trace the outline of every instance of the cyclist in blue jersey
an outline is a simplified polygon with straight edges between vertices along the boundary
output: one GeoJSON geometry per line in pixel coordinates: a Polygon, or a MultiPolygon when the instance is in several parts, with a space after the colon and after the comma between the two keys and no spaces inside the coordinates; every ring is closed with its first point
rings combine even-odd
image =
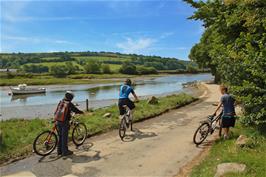
{"type": "Polygon", "coordinates": [[[139,100],[132,87],[131,86],[132,83],[130,79],[126,79],[123,85],[120,86],[119,95],[119,99],[118,104],[120,113],[120,117],[125,114],[126,109],[122,106],[126,105],[131,110],[130,119],[132,119],[133,111],[133,110],[135,107],[135,106],[134,102],[129,99],[129,94],[131,93],[134,97],[136,102],[140,101],[139,100]]]}

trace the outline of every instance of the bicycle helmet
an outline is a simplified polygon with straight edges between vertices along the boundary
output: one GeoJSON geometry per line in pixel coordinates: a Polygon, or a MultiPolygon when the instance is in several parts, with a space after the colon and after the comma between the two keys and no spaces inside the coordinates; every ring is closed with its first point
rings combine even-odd
{"type": "Polygon", "coordinates": [[[66,99],[70,101],[74,98],[74,93],[71,91],[66,91],[65,96],[66,99]]]}

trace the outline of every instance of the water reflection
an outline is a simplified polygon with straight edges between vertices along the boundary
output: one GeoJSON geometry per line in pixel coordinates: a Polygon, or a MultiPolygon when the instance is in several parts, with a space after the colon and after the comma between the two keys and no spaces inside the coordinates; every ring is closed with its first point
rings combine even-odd
{"type": "Polygon", "coordinates": [[[46,93],[42,93],[38,94],[33,94],[19,95],[12,95],[11,98],[11,102],[18,101],[23,103],[24,102],[25,103],[26,102],[28,98],[33,97],[37,97],[46,96],[46,93]]]}
{"type": "Polygon", "coordinates": [[[98,98],[99,95],[101,95],[101,98],[108,98],[108,95],[114,93],[115,89],[116,90],[118,91],[119,85],[109,85],[105,86],[102,86],[98,87],[90,88],[87,90],[88,92],[89,99],[93,99],[93,100],[98,98]]]}

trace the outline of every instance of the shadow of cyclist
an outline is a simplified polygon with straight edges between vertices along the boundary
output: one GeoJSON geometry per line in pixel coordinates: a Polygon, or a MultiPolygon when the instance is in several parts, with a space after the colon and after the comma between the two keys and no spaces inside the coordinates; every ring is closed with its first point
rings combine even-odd
{"type": "MultiPolygon", "coordinates": [[[[58,156],[56,152],[53,153],[47,156],[42,157],[37,161],[40,163],[46,163],[55,161],[61,158],[62,158],[62,156],[58,156]]],[[[93,143],[89,142],[85,142],[84,144],[78,147],[75,148],[77,149],[76,153],[85,152],[89,151],[93,146],[93,143]]],[[[64,159],[69,157],[63,157],[63,159],[64,159]]],[[[72,157],[70,156],[69,156],[70,158],[72,157]]]]}
{"type": "Polygon", "coordinates": [[[157,134],[153,132],[143,132],[136,128],[133,129],[133,134],[126,135],[123,139],[124,142],[131,142],[137,139],[141,139],[154,137],[158,135],[157,134]]]}

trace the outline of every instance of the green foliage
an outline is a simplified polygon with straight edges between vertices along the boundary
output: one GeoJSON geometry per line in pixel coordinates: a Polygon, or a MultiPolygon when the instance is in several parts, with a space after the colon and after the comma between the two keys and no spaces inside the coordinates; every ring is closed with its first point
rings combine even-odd
{"type": "Polygon", "coordinates": [[[119,72],[123,74],[127,74],[131,75],[138,74],[137,69],[137,67],[133,64],[126,62],[125,63],[124,62],[119,70],[119,72]]]}
{"type": "Polygon", "coordinates": [[[101,71],[101,64],[103,63],[94,60],[90,60],[92,61],[89,61],[85,64],[84,69],[86,73],[95,74],[99,74],[101,71]]]}
{"type": "Polygon", "coordinates": [[[112,73],[109,65],[107,64],[103,64],[102,67],[102,71],[104,74],[108,74],[112,73]]]}
{"type": "Polygon", "coordinates": [[[67,74],[70,75],[68,74],[73,74],[77,73],[79,69],[78,66],[75,65],[71,62],[66,62],[67,74]]]}
{"type": "Polygon", "coordinates": [[[198,72],[198,68],[190,64],[188,65],[187,66],[186,70],[191,73],[197,73],[198,72]]]}
{"type": "Polygon", "coordinates": [[[57,77],[65,77],[68,73],[68,69],[66,65],[53,65],[52,67],[51,65],[50,72],[51,74],[57,77]]]}
{"type": "Polygon", "coordinates": [[[243,102],[243,106],[245,110],[245,115],[244,124],[253,125],[260,127],[266,127],[266,121],[266,42],[266,0],[241,0],[237,1],[231,0],[224,1],[218,0],[202,2],[202,1],[197,2],[190,0],[184,0],[197,9],[191,19],[202,20],[205,28],[205,31],[201,38],[200,42],[193,47],[189,57],[203,67],[209,67],[216,78],[216,81],[220,81],[231,86],[232,90],[239,98],[243,102]]]}
{"type": "Polygon", "coordinates": [[[23,71],[30,73],[41,73],[48,72],[49,70],[49,68],[47,66],[41,65],[29,64],[31,65],[23,65],[23,71]]]}
{"type": "Polygon", "coordinates": [[[137,68],[137,73],[141,75],[150,74],[157,74],[157,70],[153,67],[148,67],[140,66],[138,67],[137,68]]]}

